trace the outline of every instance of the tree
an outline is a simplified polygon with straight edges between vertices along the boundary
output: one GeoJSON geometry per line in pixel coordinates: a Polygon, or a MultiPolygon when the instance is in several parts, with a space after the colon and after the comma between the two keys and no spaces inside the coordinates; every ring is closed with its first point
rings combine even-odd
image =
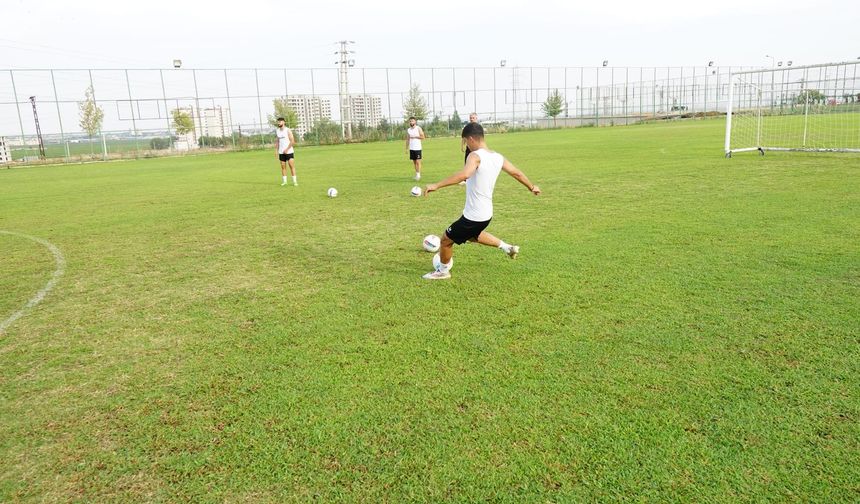
{"type": "Polygon", "coordinates": [[[799,94],[796,99],[797,103],[801,105],[805,104],[807,101],[811,104],[815,104],[819,102],[825,102],[826,97],[823,93],[816,89],[805,89],[799,94]]]}
{"type": "Polygon", "coordinates": [[[286,97],[282,98],[277,98],[273,100],[274,115],[267,114],[268,123],[273,127],[277,127],[277,118],[282,117],[285,119],[285,123],[287,127],[293,129],[297,128],[299,120],[297,112],[288,104],[286,97]]]}
{"type": "Polygon", "coordinates": [[[556,88],[547,98],[545,102],[541,106],[542,111],[547,117],[551,117],[555,126],[556,123],[556,117],[563,112],[565,103],[564,98],[556,88]]]}
{"type": "Polygon", "coordinates": [[[304,140],[309,143],[322,144],[331,144],[340,143],[342,139],[342,131],[340,125],[328,119],[321,119],[315,123],[311,129],[304,136],[304,140]]]}
{"type": "Polygon", "coordinates": [[[94,136],[100,132],[104,116],[103,109],[96,104],[95,100],[93,86],[88,86],[85,91],[85,100],[82,102],[78,102],[80,120],[79,124],[83,131],[86,132],[90,140],[91,150],[91,156],[93,151],[93,145],[92,141],[94,136]]]}
{"type": "Polygon", "coordinates": [[[175,109],[172,111],[173,121],[173,126],[178,136],[186,135],[194,129],[194,124],[190,114],[181,109],[175,109]]]}
{"type": "Polygon", "coordinates": [[[453,113],[448,120],[448,126],[449,130],[457,132],[463,126],[462,121],[457,111],[455,109],[453,113]]]}
{"type": "Polygon", "coordinates": [[[416,84],[410,88],[409,94],[406,100],[403,104],[404,109],[403,113],[405,118],[414,117],[418,120],[425,120],[428,114],[426,99],[421,94],[420,87],[416,84]]]}

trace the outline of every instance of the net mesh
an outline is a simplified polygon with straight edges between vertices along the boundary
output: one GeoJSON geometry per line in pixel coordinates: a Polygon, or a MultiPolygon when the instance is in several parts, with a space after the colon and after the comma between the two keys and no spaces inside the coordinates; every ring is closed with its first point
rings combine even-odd
{"type": "Polygon", "coordinates": [[[732,81],[731,106],[732,113],[730,126],[727,130],[726,153],[754,150],[860,151],[860,77],[857,63],[838,64],[765,70],[735,75],[732,81]]]}

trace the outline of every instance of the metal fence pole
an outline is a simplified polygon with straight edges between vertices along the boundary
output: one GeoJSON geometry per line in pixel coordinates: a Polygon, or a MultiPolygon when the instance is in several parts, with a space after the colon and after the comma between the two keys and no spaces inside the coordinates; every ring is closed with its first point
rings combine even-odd
{"type": "MultiPolygon", "coordinates": [[[[134,108],[132,105],[133,100],[130,86],[130,82],[127,68],[124,72],[125,74],[128,94],[131,111],[131,116],[133,129],[135,140],[136,156],[140,156],[140,151],[138,139],[138,134],[136,126],[136,122],[134,116],[134,108]]],[[[105,156],[107,154],[105,151],[105,156]]]]}
{"type": "MultiPolygon", "coordinates": [[[[55,103],[57,110],[62,143],[65,145],[65,139],[62,118],[55,80],[54,73],[53,69],[50,72],[52,83],[54,93],[55,103]]],[[[65,157],[68,159],[68,156],[65,157]]]]}
{"type": "MultiPolygon", "coordinates": [[[[314,70],[312,67],[310,70],[311,86],[312,104],[316,106],[315,83],[314,74],[314,70]]],[[[321,145],[321,136],[318,131],[316,135],[315,134],[317,141],[317,145],[321,145]]],[[[320,118],[322,117],[322,113],[321,104],[318,110],[320,118]]],[[[313,125],[310,126],[313,127],[313,125]]]]}
{"type": "Polygon", "coordinates": [[[568,68],[564,66],[564,88],[565,110],[565,118],[569,118],[568,101],[568,68]]]}
{"type": "MultiPolygon", "coordinates": [[[[21,135],[21,143],[22,147],[26,148],[26,142],[21,112],[20,111],[19,101],[16,87],[14,78],[14,74],[12,70],[10,70],[10,77],[12,85],[13,92],[19,124],[21,135]]],[[[11,148],[10,153],[11,155],[11,148]]]]}
{"type": "Polygon", "coordinates": [[[473,67],[473,108],[472,112],[473,112],[477,113],[477,94],[476,73],[476,68],[473,67]]]}
{"type": "Polygon", "coordinates": [[[170,114],[168,110],[166,90],[164,82],[163,70],[159,70],[162,92],[162,96],[164,104],[166,125],[167,125],[168,139],[168,147],[172,149],[174,145],[172,137],[171,129],[170,114]]]}
{"type": "Polygon", "coordinates": [[[431,67],[431,108],[433,112],[434,117],[436,116],[435,99],[435,69],[431,67]]]}
{"type": "Polygon", "coordinates": [[[453,87],[452,96],[452,101],[455,112],[457,109],[456,86],[456,69],[452,67],[451,69],[452,73],[452,83],[453,87]]]}
{"type": "Polygon", "coordinates": [[[498,122],[497,115],[497,95],[496,72],[496,68],[494,65],[493,70],[493,120],[498,122]]]}
{"type": "Polygon", "coordinates": [[[205,147],[205,135],[203,135],[204,131],[203,132],[202,115],[199,103],[199,95],[196,74],[196,69],[192,69],[192,73],[195,93],[195,105],[197,110],[198,122],[200,129],[200,139],[198,139],[198,142],[202,143],[202,147],[205,147]]]}
{"type": "MultiPolygon", "coordinates": [[[[234,149],[236,144],[233,129],[233,111],[230,94],[228,77],[226,68],[223,70],[225,82],[225,90],[228,106],[230,118],[230,130],[231,144],[234,149]]],[[[285,72],[285,90],[286,88],[286,70],[285,72]]]]}
{"type": "Polygon", "coordinates": [[[533,110],[532,110],[534,99],[534,94],[533,71],[533,67],[530,67],[530,77],[529,92],[528,115],[528,119],[531,127],[533,120],[533,110]]]}
{"type": "MultiPolygon", "coordinates": [[[[256,94],[258,105],[258,115],[259,121],[258,125],[260,128],[260,132],[259,134],[262,148],[265,141],[263,135],[262,111],[261,104],[261,98],[259,88],[258,69],[254,68],[255,81],[256,89],[256,94]]],[[[311,75],[313,75],[313,70],[311,70],[311,75]]]]}
{"type": "Polygon", "coordinates": [[[600,87],[599,83],[600,67],[596,67],[596,79],[595,102],[596,103],[595,110],[595,126],[598,127],[600,126],[599,122],[600,112],[600,87]]]}
{"type": "Polygon", "coordinates": [[[387,68],[385,69],[386,79],[386,91],[388,106],[389,124],[389,128],[393,128],[393,117],[391,107],[391,97],[390,86],[389,69],[387,68]]]}

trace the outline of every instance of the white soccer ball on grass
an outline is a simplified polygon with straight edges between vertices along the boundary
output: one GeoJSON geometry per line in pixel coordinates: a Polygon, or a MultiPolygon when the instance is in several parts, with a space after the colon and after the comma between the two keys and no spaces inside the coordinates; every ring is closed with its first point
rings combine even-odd
{"type": "Polygon", "coordinates": [[[338,193],[337,189],[332,187],[328,189],[327,193],[328,197],[333,198],[337,197],[338,193]]]}
{"type": "Polygon", "coordinates": [[[428,235],[424,237],[423,244],[423,248],[428,252],[438,252],[440,247],[441,243],[440,237],[435,235],[428,235]]]}
{"type": "Polygon", "coordinates": [[[422,192],[422,189],[418,186],[413,186],[411,190],[411,195],[416,197],[421,196],[422,192]]]}

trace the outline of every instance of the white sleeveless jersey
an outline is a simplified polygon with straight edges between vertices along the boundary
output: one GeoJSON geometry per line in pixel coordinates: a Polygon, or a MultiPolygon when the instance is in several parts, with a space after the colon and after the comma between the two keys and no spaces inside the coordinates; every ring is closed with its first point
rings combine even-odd
{"type": "Polygon", "coordinates": [[[409,150],[422,150],[422,143],[420,138],[412,138],[415,137],[420,137],[420,128],[416,125],[417,126],[408,128],[407,132],[409,137],[409,150]]]}
{"type": "Polygon", "coordinates": [[[283,128],[276,128],[276,133],[278,140],[278,154],[294,154],[294,149],[292,144],[289,149],[285,150],[289,143],[289,137],[290,129],[286,126],[283,128]]]}
{"type": "Polygon", "coordinates": [[[480,163],[475,173],[466,181],[466,199],[463,216],[469,220],[481,222],[489,220],[493,217],[493,204],[492,200],[495,184],[502,169],[504,158],[501,154],[482,149],[472,152],[480,157],[480,163]]]}

